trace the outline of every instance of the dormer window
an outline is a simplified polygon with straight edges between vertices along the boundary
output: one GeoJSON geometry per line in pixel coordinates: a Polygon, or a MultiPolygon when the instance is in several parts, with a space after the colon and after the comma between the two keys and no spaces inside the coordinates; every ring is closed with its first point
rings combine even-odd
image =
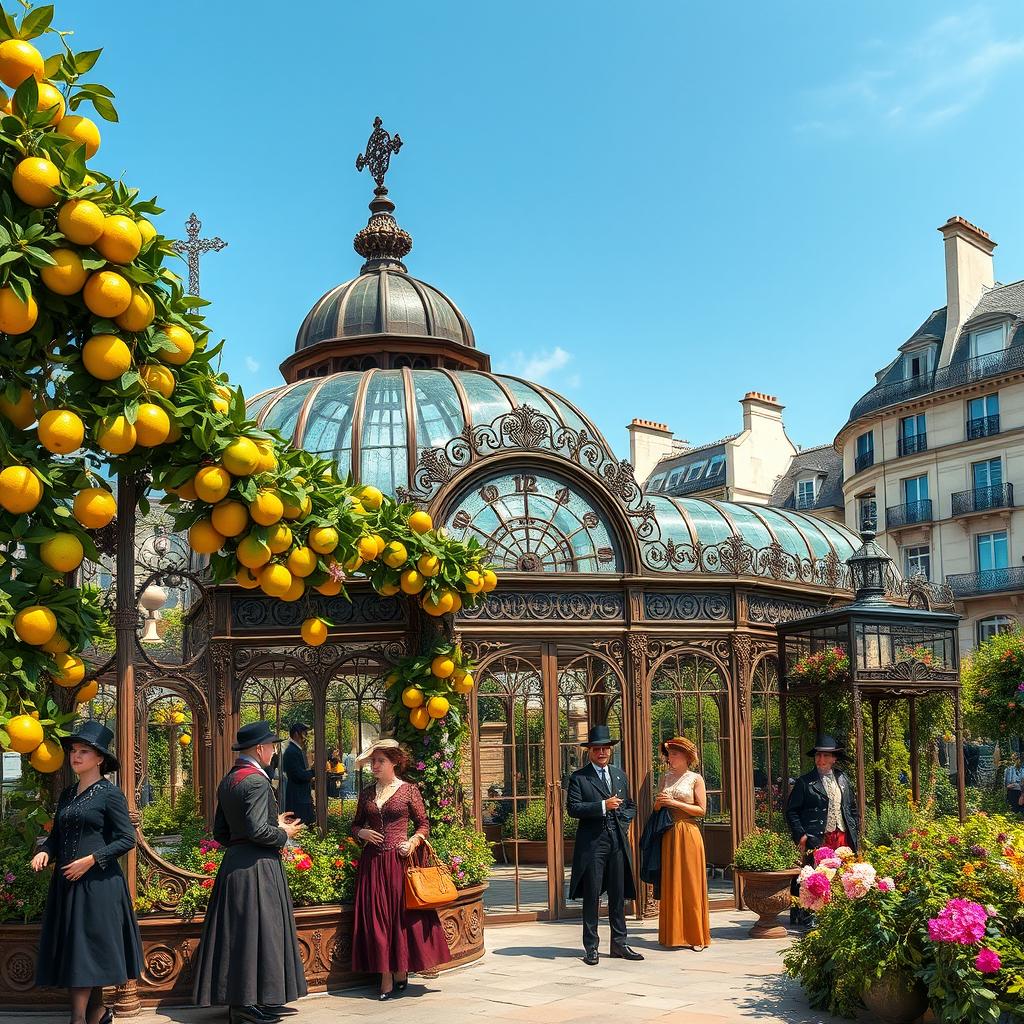
{"type": "Polygon", "coordinates": [[[706,473],[706,478],[711,478],[718,475],[724,471],[726,458],[724,455],[715,455],[710,459],[706,473]]]}
{"type": "Polygon", "coordinates": [[[1006,348],[1007,324],[1004,323],[971,332],[970,337],[970,358],[977,358],[1002,352],[1006,348]]]}
{"type": "Polygon", "coordinates": [[[904,366],[904,379],[911,379],[924,376],[930,373],[933,367],[935,348],[932,344],[926,347],[906,351],[903,356],[904,366]]]}
{"type": "Polygon", "coordinates": [[[817,482],[817,478],[806,478],[797,481],[796,490],[796,508],[801,509],[812,508],[816,502],[817,482]]]}
{"type": "Polygon", "coordinates": [[[706,465],[705,459],[694,463],[690,466],[686,476],[686,482],[692,481],[698,478],[706,465]]]}

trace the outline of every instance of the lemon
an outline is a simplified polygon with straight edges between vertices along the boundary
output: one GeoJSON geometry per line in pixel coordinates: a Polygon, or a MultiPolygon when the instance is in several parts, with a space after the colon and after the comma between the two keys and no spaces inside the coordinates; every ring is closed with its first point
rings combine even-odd
{"type": "Polygon", "coordinates": [[[29,157],[22,160],[15,166],[10,183],[15,193],[23,202],[32,207],[41,208],[49,206],[58,200],[54,190],[60,183],[60,176],[57,166],[48,159],[37,157],[29,157]]]}
{"type": "Polygon", "coordinates": [[[167,367],[154,364],[147,364],[140,368],[140,376],[147,388],[160,394],[166,398],[170,398],[176,386],[176,382],[173,373],[167,367]]]}
{"type": "Polygon", "coordinates": [[[303,639],[306,643],[312,646],[318,646],[324,643],[328,637],[328,627],[324,620],[317,618],[308,618],[302,624],[300,628],[300,632],[303,639]]]}
{"type": "Polygon", "coordinates": [[[436,595],[432,594],[428,594],[422,599],[421,604],[422,608],[430,615],[434,617],[439,617],[452,611],[454,602],[453,602],[451,592],[446,591],[436,595]]]}
{"type": "Polygon", "coordinates": [[[48,566],[58,572],[67,573],[73,572],[80,565],[84,558],[84,548],[78,537],[70,533],[60,532],[43,542],[40,546],[40,558],[48,566]]]}
{"type": "Polygon", "coordinates": [[[284,506],[280,498],[274,492],[265,490],[259,492],[256,497],[249,505],[249,511],[252,518],[258,525],[267,526],[275,524],[283,517],[284,506]]]}
{"type": "MultiPolygon", "coordinates": [[[[320,554],[328,554],[335,550],[339,542],[338,532],[332,527],[313,527],[309,532],[307,540],[308,546],[314,551],[320,554]]],[[[372,557],[377,557],[375,552],[372,557]]]]}
{"type": "Polygon", "coordinates": [[[451,657],[443,654],[439,654],[432,659],[431,666],[431,671],[434,676],[441,679],[445,679],[452,675],[455,670],[455,664],[451,657]]]}
{"type": "Polygon", "coordinates": [[[105,259],[114,264],[129,264],[139,255],[142,244],[141,233],[133,220],[124,215],[116,214],[105,218],[102,233],[93,245],[105,259]]]}
{"type": "Polygon", "coordinates": [[[32,511],[39,503],[43,495],[43,485],[36,473],[28,467],[15,465],[0,470],[0,504],[6,511],[16,514],[21,514],[32,511]]]}
{"type": "Polygon", "coordinates": [[[36,420],[36,412],[31,392],[26,389],[19,389],[17,398],[13,402],[9,400],[0,391],[0,415],[2,415],[18,429],[25,429],[36,420]]]}
{"type": "Polygon", "coordinates": [[[383,499],[383,495],[381,491],[375,487],[367,485],[362,488],[359,492],[359,499],[364,508],[370,511],[377,511],[381,506],[383,499]]]}
{"type": "Polygon", "coordinates": [[[251,569],[255,569],[265,565],[269,562],[272,555],[271,548],[254,534],[249,534],[239,542],[236,552],[236,558],[244,566],[251,569]]]}
{"type": "Polygon", "coordinates": [[[50,257],[55,260],[55,265],[48,265],[41,268],[40,276],[47,288],[56,294],[67,296],[76,294],[81,290],[89,276],[76,252],[66,248],[56,248],[49,253],[50,257]]]}
{"type": "Polygon", "coordinates": [[[473,676],[469,673],[463,673],[461,677],[453,680],[452,687],[455,692],[461,694],[466,694],[472,691],[474,683],[473,676]]]}
{"type": "Polygon", "coordinates": [[[116,500],[110,492],[101,488],[86,488],[76,494],[73,503],[73,514],[76,520],[83,526],[89,529],[99,529],[108,525],[114,518],[116,514],[116,500]]]}
{"type": "Polygon", "coordinates": [[[170,420],[166,412],[160,407],[151,403],[141,403],[138,408],[135,426],[138,443],[144,447],[155,447],[162,444],[168,440],[171,430],[170,420]]]}
{"type": "Polygon", "coordinates": [[[78,415],[68,410],[59,409],[46,412],[40,419],[37,428],[37,434],[40,444],[49,451],[55,454],[68,454],[80,448],[84,439],[84,424],[78,415]]]}
{"type": "Polygon", "coordinates": [[[105,217],[101,209],[94,203],[88,200],[74,199],[63,204],[58,212],[57,225],[61,233],[70,241],[80,245],[92,245],[102,234],[105,217]]]}
{"type": "Polygon", "coordinates": [[[248,525],[249,519],[247,508],[240,502],[228,499],[220,502],[215,506],[211,515],[211,521],[219,533],[226,537],[235,537],[242,533],[248,525]]]}
{"type": "Polygon", "coordinates": [[[204,466],[196,474],[194,478],[194,486],[199,499],[210,504],[215,504],[226,498],[231,486],[232,480],[230,473],[224,468],[217,466],[204,466]]]}
{"type": "Polygon", "coordinates": [[[401,696],[402,702],[406,707],[411,708],[421,707],[424,702],[424,694],[418,687],[410,686],[403,690],[401,696]]]}
{"type": "Polygon", "coordinates": [[[420,573],[426,577],[432,577],[438,574],[441,568],[439,557],[425,553],[418,559],[417,566],[420,573]]]}
{"type": "Polygon", "coordinates": [[[161,328],[157,336],[157,340],[170,343],[174,348],[169,349],[165,348],[158,351],[157,357],[164,362],[174,365],[184,365],[192,356],[195,349],[195,343],[190,333],[182,327],[175,325],[167,325],[161,328]]]}
{"type": "Polygon", "coordinates": [[[215,529],[209,519],[200,519],[189,530],[189,543],[192,550],[199,554],[209,555],[221,550],[225,542],[225,537],[215,529]]]}
{"type": "Polygon", "coordinates": [[[391,568],[398,568],[405,564],[408,558],[408,553],[405,545],[398,541],[392,541],[386,547],[383,553],[383,561],[391,568]]]}
{"type": "Polygon", "coordinates": [[[41,646],[52,638],[57,628],[57,621],[52,611],[44,606],[40,605],[32,605],[23,609],[16,614],[14,621],[15,632],[22,641],[33,646],[41,646]]]}
{"type": "Polygon", "coordinates": [[[260,454],[255,444],[247,438],[236,438],[224,451],[221,458],[222,465],[235,476],[248,476],[255,472],[260,462],[260,454]]]}
{"type": "Polygon", "coordinates": [[[129,305],[122,313],[115,318],[115,322],[126,331],[139,332],[148,328],[155,318],[155,304],[151,296],[142,287],[132,286],[129,305]]]}
{"type": "Polygon", "coordinates": [[[496,588],[498,581],[497,575],[491,569],[486,569],[482,571],[483,585],[483,591],[486,593],[492,592],[496,588]]]}
{"type": "Polygon", "coordinates": [[[123,415],[115,415],[100,423],[96,435],[97,444],[110,454],[119,455],[127,454],[134,448],[138,440],[135,426],[123,415]]]}
{"type": "Polygon", "coordinates": [[[418,510],[411,514],[408,521],[409,528],[414,532],[418,534],[422,534],[427,532],[432,529],[433,525],[432,520],[428,513],[418,510]]]}
{"type": "Polygon", "coordinates": [[[260,585],[265,594],[272,597],[283,597],[291,587],[293,580],[292,574],[285,566],[274,563],[266,566],[260,573],[260,585]]]}
{"type": "Polygon", "coordinates": [[[474,595],[482,591],[484,582],[481,574],[475,570],[467,570],[464,576],[463,581],[467,593],[474,595]]]}
{"type": "Polygon", "coordinates": [[[308,577],[317,567],[317,554],[307,547],[301,546],[291,552],[287,560],[287,567],[294,576],[302,578],[308,577]]]}
{"type": "Polygon", "coordinates": [[[70,138],[80,145],[84,145],[87,159],[91,158],[98,151],[101,140],[100,133],[96,124],[89,118],[79,115],[67,115],[59,123],[56,128],[57,132],[70,138]]]}
{"type": "Polygon", "coordinates": [[[131,352],[126,344],[119,337],[109,334],[98,334],[90,338],[82,348],[82,362],[87,372],[96,379],[110,381],[120,378],[132,365],[131,352]]]}
{"type": "Polygon", "coordinates": [[[412,569],[408,569],[401,574],[400,581],[400,587],[403,593],[412,595],[420,593],[423,589],[425,585],[425,578],[416,570],[412,569]]]}
{"type": "Polygon", "coordinates": [[[38,306],[34,297],[30,294],[26,302],[19,298],[11,287],[6,286],[0,289],[0,332],[12,335],[17,335],[25,333],[33,328],[38,318],[38,306]]]}
{"type": "Polygon", "coordinates": [[[266,542],[270,549],[275,554],[279,554],[285,552],[291,547],[293,540],[293,534],[289,527],[284,524],[279,522],[271,527],[268,534],[266,542]]]}

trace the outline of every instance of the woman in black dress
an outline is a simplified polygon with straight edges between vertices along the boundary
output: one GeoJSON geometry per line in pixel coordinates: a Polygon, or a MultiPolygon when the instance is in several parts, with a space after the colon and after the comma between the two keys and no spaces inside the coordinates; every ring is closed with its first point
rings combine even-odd
{"type": "Polygon", "coordinates": [[[138,978],[142,962],[141,936],[118,859],[135,846],[135,833],[123,793],[102,775],[118,770],[118,761],[109,749],[113,733],[96,721],[86,721],[70,736],[62,740],[78,782],[61,792],[50,834],[30,863],[35,872],[55,864],[42,924],[36,983],[40,986],[69,988],[73,1024],[110,1024],[113,1012],[103,1006],[102,988],[138,978]]]}

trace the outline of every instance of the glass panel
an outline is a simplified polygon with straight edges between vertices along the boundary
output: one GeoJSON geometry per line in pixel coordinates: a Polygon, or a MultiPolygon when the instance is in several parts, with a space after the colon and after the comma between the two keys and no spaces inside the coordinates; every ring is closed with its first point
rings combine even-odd
{"type": "Polygon", "coordinates": [[[700,540],[706,544],[715,544],[728,538],[733,532],[732,528],[717,509],[709,504],[698,499],[686,498],[678,498],[678,502],[686,511],[689,515],[700,540]]]}
{"type": "Polygon", "coordinates": [[[975,490],[992,487],[996,487],[1002,485],[1002,461],[998,458],[972,464],[973,486],[975,490]]]}
{"type": "Polygon", "coordinates": [[[327,456],[336,455],[342,479],[351,472],[351,458],[352,426],[355,397],[363,375],[358,372],[346,372],[334,375],[327,379],[312,400],[301,442],[304,449],[315,454],[327,456]]]}
{"type": "Polygon", "coordinates": [[[462,343],[464,340],[462,327],[448,301],[428,286],[424,286],[427,292],[433,316],[434,328],[434,336],[445,338],[462,343]]]}
{"type": "Polygon", "coordinates": [[[360,482],[375,485],[386,493],[393,494],[397,487],[408,487],[407,433],[404,386],[401,370],[376,371],[370,381],[364,401],[360,443],[360,482]]]}
{"type": "Polygon", "coordinates": [[[722,506],[729,518],[733,521],[745,540],[756,548],[768,547],[773,539],[769,530],[756,514],[744,506],[733,503],[723,503],[722,506]]]}
{"type": "Polygon", "coordinates": [[[976,539],[978,563],[978,570],[981,572],[998,569],[1004,569],[1008,567],[1008,555],[1007,534],[1004,530],[999,532],[978,535],[976,539]]]}
{"type": "Polygon", "coordinates": [[[557,408],[547,400],[542,390],[534,387],[527,383],[505,375],[501,375],[501,381],[511,393],[516,403],[521,406],[529,406],[544,415],[560,421],[561,417],[557,408]]]}
{"type": "Polygon", "coordinates": [[[400,274],[389,274],[387,281],[387,304],[388,330],[390,334],[411,335],[427,335],[426,318],[423,304],[414,286],[400,274]]]}
{"type": "Polygon", "coordinates": [[[266,407],[269,402],[277,397],[282,389],[277,388],[256,396],[246,401],[246,413],[249,418],[258,419],[259,413],[266,407]]]}
{"type": "Polygon", "coordinates": [[[263,418],[261,425],[265,428],[279,431],[285,439],[292,441],[301,407],[313,387],[322,383],[322,378],[311,378],[299,382],[284,391],[279,400],[270,407],[263,418]]]}
{"type": "Polygon", "coordinates": [[[857,437],[857,456],[863,456],[873,451],[873,432],[868,432],[857,437]]]}
{"type": "MultiPolygon", "coordinates": [[[[357,278],[350,288],[344,315],[343,334],[349,336],[379,333],[381,329],[379,318],[379,274],[366,274],[357,278]]],[[[333,336],[333,331],[322,336],[329,337],[333,336]]]]}
{"type": "Polygon", "coordinates": [[[451,380],[440,371],[420,370],[412,373],[416,419],[416,439],[418,451],[433,447],[442,447],[451,439],[461,434],[465,424],[461,404],[455,387],[451,380]]]}
{"type": "Polygon", "coordinates": [[[903,482],[904,494],[904,500],[906,504],[912,504],[917,502],[926,500],[928,497],[928,479],[926,475],[918,477],[905,479],[903,482]]]}
{"type": "Polygon", "coordinates": [[[544,391],[548,398],[555,406],[565,425],[581,431],[585,431],[604,446],[604,439],[595,429],[589,426],[569,404],[554,392],[544,391]]]}
{"type": "Polygon", "coordinates": [[[671,543],[677,546],[682,545],[691,545],[692,539],[687,522],[672,499],[659,495],[649,495],[648,499],[654,507],[659,527],[661,543],[666,544],[671,543]]]}
{"type": "Polygon", "coordinates": [[[459,377],[469,400],[470,418],[474,425],[490,423],[498,417],[511,411],[512,406],[504,392],[494,380],[483,374],[473,371],[461,371],[459,377]]]}
{"type": "Polygon", "coordinates": [[[761,827],[782,826],[782,773],[781,726],[778,687],[777,659],[770,656],[759,661],[753,674],[752,699],[753,781],[755,796],[755,823],[761,827]]]}
{"type": "Polygon", "coordinates": [[[809,545],[813,554],[817,558],[825,558],[832,549],[830,543],[819,527],[819,521],[808,516],[786,510],[779,510],[779,515],[793,523],[795,527],[799,529],[809,545]]]}
{"type": "Polygon", "coordinates": [[[808,543],[793,523],[798,520],[806,533],[805,519],[796,517],[792,520],[780,510],[764,507],[758,507],[757,513],[765,519],[784,550],[800,559],[809,557],[808,543]]]}
{"type": "Polygon", "coordinates": [[[982,331],[971,333],[971,352],[972,358],[998,352],[1003,349],[1005,337],[1005,325],[1001,325],[982,331]]]}

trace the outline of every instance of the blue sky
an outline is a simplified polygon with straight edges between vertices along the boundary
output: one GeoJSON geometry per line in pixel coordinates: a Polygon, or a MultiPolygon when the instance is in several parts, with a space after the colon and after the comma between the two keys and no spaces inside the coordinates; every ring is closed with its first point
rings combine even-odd
{"type": "Polygon", "coordinates": [[[106,127],[98,163],[165,203],[161,231],[175,235],[192,209],[230,247],[204,260],[202,281],[216,335],[228,338],[225,366],[249,394],[275,384],[300,322],[320,293],[359,272],[350,237],[364,224],[373,183],[353,168],[376,114],[406,142],[388,178],[399,221],[415,238],[409,271],[447,291],[470,319],[495,368],[537,378],[580,404],[625,454],[625,424],[634,416],[666,421],[681,438],[700,444],[739,429],[738,399],[750,388],[779,395],[792,439],[807,446],[832,440],[851,405],[929,311],[945,302],[940,224],[956,213],[988,230],[997,242],[996,273],[1002,282],[1024,278],[1020,111],[1024,88],[1024,9],[1017,3],[700,4],[679,0],[641,5],[572,2],[363,4],[317,0],[301,5],[182,0],[169,5],[112,0],[58,4],[55,26],[75,29],[75,49],[107,47],[92,77],[116,91],[122,123],[106,127]]]}

